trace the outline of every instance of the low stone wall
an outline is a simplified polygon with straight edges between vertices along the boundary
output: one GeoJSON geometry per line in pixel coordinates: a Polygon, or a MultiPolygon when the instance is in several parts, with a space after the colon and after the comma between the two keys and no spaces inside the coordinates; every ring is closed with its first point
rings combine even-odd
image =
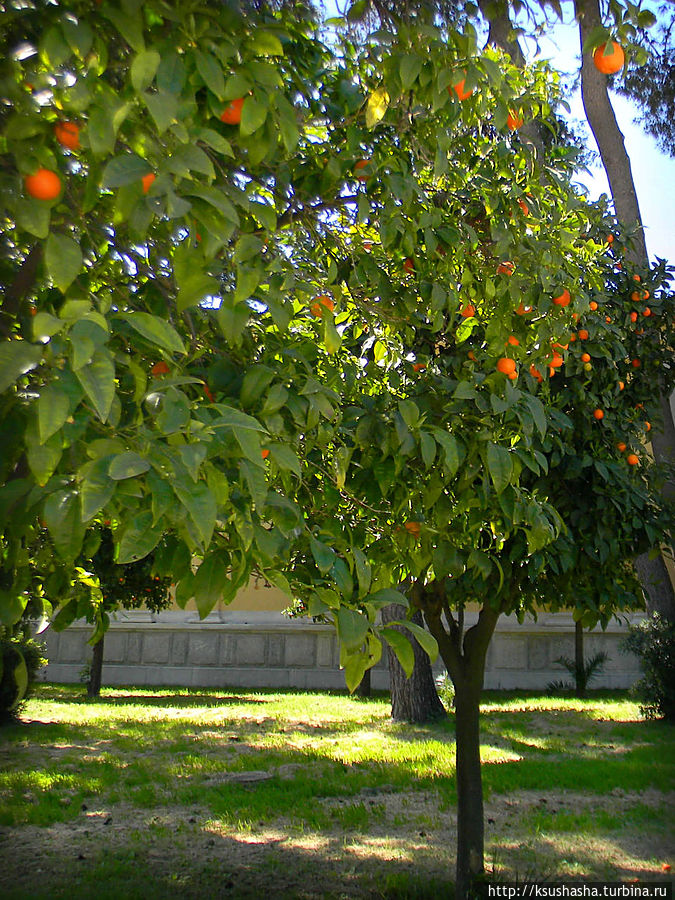
{"type": "MultiPolygon", "coordinates": [[[[295,687],[309,689],[344,689],[343,673],[339,670],[339,653],[333,629],[307,620],[290,620],[279,613],[222,611],[200,621],[195,613],[172,610],[153,616],[145,612],[127,613],[113,623],[105,639],[103,679],[104,685],[169,685],[191,687],[295,687]]],[[[510,618],[502,617],[488,653],[485,687],[489,689],[545,689],[549,682],[568,678],[567,672],[554,662],[560,656],[574,657],[574,626],[570,615],[544,614],[535,622],[529,618],[523,625],[510,618]]],[[[45,681],[78,682],[92,652],[87,643],[92,628],[85,623],[76,623],[60,634],[48,630],[42,637],[46,641],[49,664],[41,675],[45,681]]],[[[593,683],[593,687],[628,688],[640,676],[637,658],[619,652],[618,645],[626,629],[613,622],[604,633],[600,629],[585,633],[585,658],[603,649],[610,657],[603,674],[593,683]]],[[[388,689],[387,665],[383,660],[372,670],[373,689],[388,689]]],[[[445,670],[439,659],[434,668],[439,674],[445,670]]],[[[467,628],[476,620],[468,613],[467,628]]]]}

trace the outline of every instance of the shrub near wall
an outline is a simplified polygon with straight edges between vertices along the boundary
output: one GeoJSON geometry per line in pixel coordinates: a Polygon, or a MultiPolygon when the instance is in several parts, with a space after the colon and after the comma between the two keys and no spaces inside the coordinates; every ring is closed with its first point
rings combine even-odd
{"type": "Polygon", "coordinates": [[[29,625],[25,623],[16,634],[10,634],[8,628],[0,628],[0,723],[16,717],[29,694],[37,672],[47,661],[44,657],[44,645],[33,639],[27,632],[29,625]]]}
{"type": "Polygon", "coordinates": [[[641,703],[641,712],[647,718],[662,718],[675,723],[675,624],[654,613],[651,618],[631,627],[622,647],[625,651],[634,653],[640,660],[643,671],[643,678],[637,682],[633,689],[641,703]]]}

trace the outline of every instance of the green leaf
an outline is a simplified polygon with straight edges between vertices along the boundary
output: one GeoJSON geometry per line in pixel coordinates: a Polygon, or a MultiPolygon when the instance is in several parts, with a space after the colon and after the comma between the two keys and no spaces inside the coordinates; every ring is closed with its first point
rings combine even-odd
{"type": "Polygon", "coordinates": [[[138,4],[124,4],[124,10],[116,7],[107,2],[103,8],[103,13],[115,26],[122,36],[133,49],[140,53],[145,47],[143,35],[143,18],[138,4]]]}
{"type": "Polygon", "coordinates": [[[534,421],[536,426],[540,433],[542,438],[545,436],[547,428],[547,422],[545,410],[543,405],[539,399],[533,395],[529,394],[524,394],[534,421]]]}
{"type": "Polygon", "coordinates": [[[336,560],[336,556],[335,551],[313,537],[310,537],[310,548],[314,559],[318,568],[322,575],[326,575],[331,569],[336,560]]]}
{"type": "Polygon", "coordinates": [[[346,659],[344,665],[345,683],[351,694],[356,690],[361,682],[366,671],[372,665],[368,654],[360,652],[349,654],[346,659]]]}
{"type": "Polygon", "coordinates": [[[241,135],[245,137],[250,135],[257,131],[264,123],[267,117],[268,110],[267,106],[259,102],[252,97],[248,97],[243,104],[240,127],[241,135]]]}
{"type": "Polygon", "coordinates": [[[195,49],[194,54],[197,70],[206,85],[213,94],[220,100],[224,100],[225,82],[221,65],[218,61],[212,54],[195,49]]]}
{"type": "Polygon", "coordinates": [[[432,432],[436,441],[443,449],[447,466],[451,477],[457,473],[464,454],[463,449],[455,437],[455,436],[440,428],[433,428],[432,432]]]}
{"type": "Polygon", "coordinates": [[[114,152],[116,140],[116,132],[113,120],[108,109],[98,106],[94,106],[89,110],[87,131],[92,151],[96,156],[104,156],[114,152]]]}
{"type": "Polygon", "coordinates": [[[422,68],[423,60],[418,54],[409,54],[402,55],[399,65],[399,72],[403,90],[406,91],[410,89],[417,78],[422,68]]]}
{"type": "Polygon", "coordinates": [[[301,466],[299,458],[293,450],[288,446],[284,444],[272,444],[270,447],[270,454],[272,459],[280,469],[291,471],[299,477],[301,476],[301,466]]]}
{"type": "Polygon", "coordinates": [[[173,488],[180,501],[188,512],[201,538],[204,547],[209,545],[216,522],[217,508],[216,501],[207,485],[201,482],[196,485],[185,486],[180,481],[174,480],[173,488]]]}
{"type": "Polygon", "coordinates": [[[21,340],[9,340],[0,344],[0,393],[4,391],[16,382],[18,378],[37,367],[42,359],[42,347],[31,344],[21,340]]]}
{"type": "Polygon", "coordinates": [[[157,71],[157,86],[160,91],[169,93],[180,94],[185,83],[186,77],[186,73],[185,66],[181,57],[177,52],[173,51],[163,52],[157,71]]]}
{"type": "Polygon", "coordinates": [[[370,587],[372,574],[370,565],[362,551],[355,547],[353,550],[356,571],[359,589],[358,594],[359,599],[363,598],[367,594],[370,587]]]}
{"type": "Polygon", "coordinates": [[[280,56],[284,55],[283,47],[279,39],[271,33],[258,28],[253,30],[252,35],[247,44],[255,51],[257,55],[268,56],[280,56]]]}
{"type": "Polygon", "coordinates": [[[153,516],[151,511],[145,511],[133,517],[123,531],[119,544],[116,561],[118,565],[122,565],[135,562],[147,556],[156,547],[165,531],[163,525],[152,526],[153,516]]]}
{"type": "Polygon", "coordinates": [[[338,638],[348,651],[353,651],[358,649],[363,645],[369,630],[369,622],[367,617],[351,609],[342,606],[337,612],[335,617],[337,626],[338,638]]]}
{"type": "Polygon", "coordinates": [[[219,413],[219,418],[212,423],[215,426],[227,426],[238,430],[242,428],[264,433],[265,428],[253,417],[234,408],[220,403],[215,405],[219,413]]]}
{"type": "Polygon", "coordinates": [[[154,121],[158,131],[161,134],[175,122],[178,112],[178,97],[172,93],[159,91],[155,93],[146,92],[142,94],[142,98],[148,109],[154,121]]]}
{"type": "Polygon", "coordinates": [[[198,272],[180,282],[176,300],[177,310],[182,313],[184,310],[197,305],[209,296],[217,296],[220,289],[219,283],[214,277],[198,272]]]}
{"type": "Polygon", "coordinates": [[[27,456],[29,467],[35,478],[38,485],[43,486],[47,483],[54,472],[62,456],[63,450],[62,441],[57,434],[42,444],[32,438],[31,430],[29,428],[26,433],[27,447],[27,456]]]}
{"type": "Polygon", "coordinates": [[[436,454],[436,443],[429,433],[424,432],[420,432],[420,443],[423,461],[426,469],[430,468],[434,461],[436,454]]]}
{"type": "MultiPolygon", "coordinates": [[[[208,128],[201,128],[197,134],[197,138],[202,141],[214,150],[223,155],[234,159],[234,152],[231,143],[215,130],[208,128]]],[[[223,192],[217,192],[220,194],[223,192]]]]}
{"type": "Polygon", "coordinates": [[[64,294],[82,269],[83,259],[80,247],[72,238],[52,232],[47,239],[45,251],[45,260],[48,272],[55,286],[64,294]]]}
{"type": "Polygon", "coordinates": [[[379,609],[386,605],[397,604],[408,607],[408,600],[406,596],[397,590],[390,588],[381,589],[369,595],[365,598],[365,602],[379,609]]]}
{"type": "Polygon", "coordinates": [[[100,350],[95,353],[91,363],[83,367],[76,372],[77,377],[102,422],[106,422],[110,413],[115,395],[115,368],[111,354],[106,350],[100,350]]]}
{"type": "Polygon", "coordinates": [[[61,429],[70,413],[70,399],[68,395],[53,385],[46,385],[41,389],[38,404],[38,425],[41,443],[45,442],[54,434],[61,429]]]}
{"type": "Polygon", "coordinates": [[[80,552],[84,535],[84,527],[82,523],[79,496],[75,490],[59,490],[49,495],[45,502],[43,516],[46,525],[49,531],[58,554],[68,562],[74,562],[80,552]]]}
{"type": "Polygon", "coordinates": [[[324,334],[324,344],[329,354],[335,354],[340,347],[342,342],[342,338],[335,325],[331,312],[322,306],[322,314],[324,334]]]}
{"type": "Polygon", "coordinates": [[[82,521],[85,523],[91,520],[113,497],[115,490],[115,482],[108,476],[108,469],[111,459],[110,455],[93,460],[80,470],[82,478],[80,485],[80,494],[82,510],[82,521]]]}
{"type": "Polygon", "coordinates": [[[131,81],[135,91],[140,94],[150,86],[157,72],[161,59],[160,55],[157,51],[151,50],[144,50],[136,56],[130,68],[130,73],[131,81]]]}
{"type": "Polygon", "coordinates": [[[39,44],[39,53],[40,57],[45,64],[50,67],[55,68],[60,66],[68,60],[71,55],[71,50],[64,38],[63,33],[60,27],[56,26],[47,30],[43,35],[39,44]]]}
{"type": "Polygon", "coordinates": [[[192,583],[192,590],[195,602],[201,619],[205,618],[222,599],[229,593],[230,579],[227,574],[231,569],[231,564],[227,554],[222,551],[214,551],[206,556],[199,566],[192,583]]]}
{"type": "Polygon", "coordinates": [[[124,480],[146,472],[150,469],[150,462],[146,459],[133,451],[127,451],[115,457],[114,457],[110,464],[108,471],[110,478],[116,481],[124,480]]]}
{"type": "Polygon", "coordinates": [[[35,200],[20,200],[16,205],[16,222],[19,227],[42,240],[49,235],[49,231],[51,215],[51,206],[44,202],[35,200]]]}
{"type": "Polygon", "coordinates": [[[134,311],[134,312],[120,314],[125,321],[140,334],[154,344],[171,352],[186,353],[185,347],[181,338],[171,324],[163,318],[143,312],[134,311]]]}
{"type": "Polygon", "coordinates": [[[436,639],[424,628],[411,621],[403,620],[397,624],[400,624],[413,634],[419,644],[429,657],[432,664],[437,659],[439,650],[436,639]]]}
{"type": "Polygon", "coordinates": [[[405,635],[391,627],[385,627],[379,630],[379,634],[385,639],[392,649],[405,673],[407,678],[410,678],[414,668],[414,653],[412,645],[405,635]]]}
{"type": "Polygon", "coordinates": [[[487,450],[487,461],[488,469],[496,491],[499,493],[509,484],[513,475],[513,464],[512,457],[507,449],[499,445],[489,442],[487,450]]]}
{"type": "Polygon", "coordinates": [[[102,188],[111,189],[134,183],[141,183],[142,178],[153,171],[147,161],[136,155],[130,153],[111,159],[105,167],[102,177],[102,188]]]}
{"type": "Polygon", "coordinates": [[[371,94],[367,101],[366,110],[366,126],[370,129],[374,128],[382,119],[386,113],[390,101],[390,97],[388,93],[384,88],[380,88],[371,94]]]}

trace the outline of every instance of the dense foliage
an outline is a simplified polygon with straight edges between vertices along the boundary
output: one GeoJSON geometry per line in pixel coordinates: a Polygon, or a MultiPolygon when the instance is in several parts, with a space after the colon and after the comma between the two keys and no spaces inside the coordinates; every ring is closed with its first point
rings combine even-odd
{"type": "Polygon", "coordinates": [[[663,619],[658,613],[654,613],[650,618],[636,625],[631,626],[622,646],[627,651],[633,653],[639,658],[644,675],[635,685],[634,690],[641,703],[641,712],[648,718],[663,718],[671,722],[675,721],[675,625],[671,622],[663,619]]]}

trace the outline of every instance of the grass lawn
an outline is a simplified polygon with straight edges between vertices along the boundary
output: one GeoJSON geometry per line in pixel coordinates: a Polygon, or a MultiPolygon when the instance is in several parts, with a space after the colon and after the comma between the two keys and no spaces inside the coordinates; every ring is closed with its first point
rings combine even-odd
{"type": "MultiPolygon", "coordinates": [[[[24,710],[22,723],[0,729],[0,897],[27,900],[94,897],[100,900],[244,897],[449,897],[456,844],[453,720],[422,728],[391,723],[387,697],[363,700],[325,693],[217,691],[158,688],[108,688],[99,703],[87,702],[81,686],[41,685],[24,710]]],[[[675,728],[641,720],[637,706],[620,694],[600,694],[584,701],[512,693],[486,694],[483,709],[482,751],[486,805],[486,854],[489,868],[500,879],[557,876],[600,879],[664,879],[663,866],[673,863],[675,791],[675,728]]]]}

